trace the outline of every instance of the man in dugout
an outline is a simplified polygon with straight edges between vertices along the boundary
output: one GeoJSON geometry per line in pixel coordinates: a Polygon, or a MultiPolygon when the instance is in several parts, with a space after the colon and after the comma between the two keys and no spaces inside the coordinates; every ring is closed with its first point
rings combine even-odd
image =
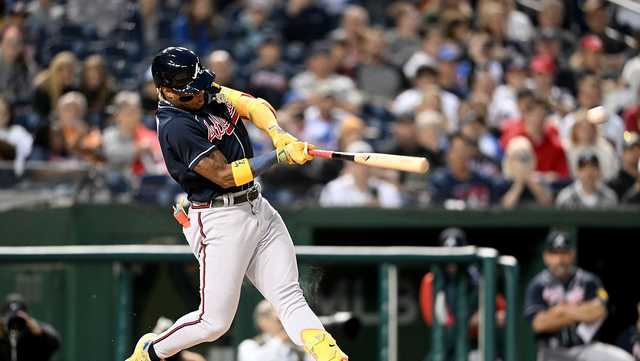
{"type": "Polygon", "coordinates": [[[633,361],[633,357],[623,350],[614,346],[595,341],[596,334],[607,315],[608,294],[599,278],[595,275],[577,267],[575,263],[576,252],[574,244],[569,233],[557,231],[553,231],[547,236],[543,256],[546,269],[536,275],[527,287],[524,314],[531,325],[537,339],[537,361],[633,361]]]}

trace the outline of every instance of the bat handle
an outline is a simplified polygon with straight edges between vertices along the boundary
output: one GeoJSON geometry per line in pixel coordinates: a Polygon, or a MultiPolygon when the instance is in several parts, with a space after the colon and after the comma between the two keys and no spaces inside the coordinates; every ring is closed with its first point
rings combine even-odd
{"type": "Polygon", "coordinates": [[[317,149],[313,149],[308,151],[309,155],[319,158],[331,159],[332,157],[332,151],[322,150],[317,149]]]}

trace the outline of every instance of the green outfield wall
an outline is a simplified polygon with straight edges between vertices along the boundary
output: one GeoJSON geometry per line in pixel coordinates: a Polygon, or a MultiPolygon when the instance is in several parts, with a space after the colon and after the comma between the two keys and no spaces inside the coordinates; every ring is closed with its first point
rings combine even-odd
{"type": "MultiPolygon", "coordinates": [[[[349,209],[280,209],[296,243],[310,245],[437,245],[437,234],[446,227],[457,226],[466,229],[472,244],[495,248],[502,254],[516,256],[521,266],[520,301],[526,282],[543,267],[540,257],[542,240],[551,227],[560,227],[575,232],[579,240],[579,265],[600,275],[611,296],[610,316],[603,328],[602,338],[613,341],[617,332],[633,321],[634,305],[640,298],[640,290],[625,283],[625,277],[637,256],[634,245],[640,237],[640,211],[560,211],[554,210],[474,211],[349,209]]],[[[62,259],[55,263],[2,265],[0,269],[0,295],[17,290],[26,296],[36,317],[56,325],[63,336],[64,346],[56,360],[79,361],[89,353],[95,361],[114,360],[113,340],[116,330],[113,309],[117,287],[118,267],[101,264],[66,264],[62,259]]],[[[125,244],[129,243],[178,244],[184,241],[169,209],[132,205],[82,205],[66,208],[16,210],[0,213],[0,245],[125,244]]],[[[376,339],[377,271],[376,267],[349,266],[323,267],[305,264],[302,268],[303,286],[311,304],[320,314],[352,309],[361,316],[365,326],[360,336],[344,344],[359,359],[375,359],[375,348],[370,345],[376,339]]],[[[149,330],[159,315],[175,318],[197,306],[197,270],[194,264],[176,263],[164,264],[140,263],[133,266],[134,302],[132,316],[137,333],[149,330]]],[[[430,267],[400,268],[399,279],[399,311],[401,361],[422,360],[428,351],[429,331],[422,321],[417,308],[417,287],[422,276],[430,267]]],[[[242,339],[253,335],[252,308],[260,297],[250,286],[246,286],[233,330],[217,344],[222,355],[242,339]]],[[[522,361],[533,361],[531,335],[526,322],[520,321],[522,361]]]]}

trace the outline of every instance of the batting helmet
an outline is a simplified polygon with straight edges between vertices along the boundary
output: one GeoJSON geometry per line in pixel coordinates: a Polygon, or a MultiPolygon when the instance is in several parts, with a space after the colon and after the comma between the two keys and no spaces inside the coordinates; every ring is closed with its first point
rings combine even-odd
{"type": "Polygon", "coordinates": [[[156,87],[167,87],[179,93],[193,94],[209,88],[215,79],[215,74],[209,70],[202,67],[198,56],[190,50],[182,47],[168,47],[161,51],[154,57],[151,68],[153,79],[156,87]]]}

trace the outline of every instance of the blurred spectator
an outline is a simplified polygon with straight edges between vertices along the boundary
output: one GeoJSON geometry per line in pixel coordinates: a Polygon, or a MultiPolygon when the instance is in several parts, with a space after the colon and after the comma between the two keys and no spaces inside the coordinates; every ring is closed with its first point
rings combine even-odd
{"type": "Polygon", "coordinates": [[[575,75],[571,69],[570,64],[570,58],[577,42],[573,35],[565,30],[557,29],[545,29],[540,31],[536,40],[533,51],[538,56],[543,56],[550,57],[554,65],[554,76],[553,81],[554,85],[564,90],[565,89],[575,94],[575,75]]]}
{"type": "Polygon", "coordinates": [[[607,316],[608,294],[598,276],[575,266],[575,245],[569,234],[565,232],[552,231],[547,238],[544,249],[543,258],[546,269],[535,276],[527,287],[525,298],[524,313],[536,336],[538,360],[594,360],[633,361],[631,355],[616,347],[596,341],[594,337],[607,316]]]}
{"type": "Polygon", "coordinates": [[[460,49],[453,43],[445,43],[438,52],[437,57],[438,83],[443,89],[455,95],[460,98],[465,98],[467,94],[466,79],[462,79],[459,68],[461,57],[460,49]]]}
{"type": "Polygon", "coordinates": [[[320,45],[314,48],[311,54],[306,61],[306,66],[307,70],[297,75],[291,79],[290,85],[292,89],[305,99],[310,99],[312,103],[315,90],[321,88],[329,88],[336,96],[337,106],[345,110],[356,114],[362,102],[362,96],[351,79],[342,75],[336,74],[332,68],[330,52],[326,46],[320,45]]]}
{"type": "Polygon", "coordinates": [[[600,163],[597,155],[590,152],[579,154],[577,162],[577,179],[570,185],[562,190],[558,195],[556,201],[556,205],[561,208],[608,208],[616,206],[618,202],[615,192],[605,185],[602,181],[600,163]]]}
{"type": "Polygon", "coordinates": [[[107,36],[121,24],[125,16],[128,3],[126,0],[95,1],[91,0],[66,0],[65,20],[71,23],[76,24],[80,26],[97,30],[98,34],[103,37],[107,36]]]}
{"type": "Polygon", "coordinates": [[[575,108],[575,101],[572,95],[563,89],[555,85],[554,81],[556,70],[556,65],[552,56],[548,54],[540,54],[533,58],[530,65],[533,82],[533,90],[536,96],[544,98],[551,105],[553,112],[559,114],[559,116],[564,116],[575,108]]]}
{"type": "Polygon", "coordinates": [[[531,102],[529,106],[525,111],[522,120],[516,120],[504,125],[502,136],[500,140],[502,146],[505,150],[512,138],[519,136],[526,136],[531,142],[534,149],[537,161],[536,170],[543,173],[550,181],[569,176],[569,171],[564,151],[556,128],[547,121],[548,111],[549,111],[547,102],[543,99],[536,97],[531,102]]]}
{"type": "MultiPolygon", "coordinates": [[[[624,127],[626,131],[638,133],[640,132],[640,86],[637,90],[636,99],[636,103],[625,110],[623,115],[624,123],[624,127]]],[[[637,76],[640,77],[640,72],[637,76]]]]}
{"type": "Polygon", "coordinates": [[[446,121],[442,115],[442,114],[432,110],[428,110],[417,114],[415,122],[416,124],[417,143],[424,151],[423,156],[427,158],[432,169],[438,168],[444,165],[444,154],[442,146],[444,142],[446,121]]]}
{"type": "Polygon", "coordinates": [[[526,21],[520,15],[510,16],[514,13],[506,6],[505,1],[484,0],[479,3],[477,13],[478,18],[477,20],[479,28],[487,30],[492,38],[490,50],[492,57],[501,62],[509,58],[511,53],[516,52],[523,53],[518,43],[525,39],[530,38],[533,34],[531,24],[525,25],[523,22],[521,30],[517,28],[516,23],[526,21]],[[515,25],[509,25],[510,22],[515,25]]]}
{"type": "Polygon", "coordinates": [[[386,35],[386,43],[388,44],[387,53],[390,64],[396,67],[402,67],[416,51],[420,51],[421,41],[418,32],[420,25],[420,20],[419,13],[415,7],[411,3],[402,1],[393,3],[389,6],[388,11],[389,15],[393,20],[394,26],[386,35]]]}
{"type": "Polygon", "coordinates": [[[217,75],[215,80],[217,84],[235,89],[244,89],[244,83],[241,78],[241,76],[237,71],[236,64],[231,54],[225,50],[213,50],[206,59],[207,68],[214,72],[217,75]]]}
{"type": "Polygon", "coordinates": [[[278,108],[281,106],[284,96],[288,88],[288,80],[291,76],[292,70],[281,58],[282,48],[279,39],[275,38],[265,38],[262,43],[258,46],[257,59],[247,67],[247,91],[256,97],[262,98],[268,101],[273,107],[278,108]]]}
{"type": "Polygon", "coordinates": [[[421,49],[413,53],[413,54],[407,61],[403,67],[403,73],[407,79],[417,79],[417,70],[423,66],[436,67],[436,58],[444,40],[443,30],[437,26],[429,26],[422,30],[422,38],[421,49]]]}
{"type": "Polygon", "coordinates": [[[623,35],[611,26],[611,9],[605,1],[601,0],[584,0],[582,7],[585,17],[585,21],[587,25],[589,33],[594,34],[600,38],[604,46],[604,50],[606,54],[619,54],[626,50],[626,45],[623,38],[623,35]]]}
{"type": "Polygon", "coordinates": [[[0,95],[13,106],[18,107],[27,105],[31,100],[33,89],[32,83],[35,69],[35,65],[30,60],[25,52],[23,35],[19,28],[15,26],[6,27],[2,32],[2,38],[0,41],[0,95]]]}
{"type": "Polygon", "coordinates": [[[59,157],[68,158],[93,162],[99,162],[102,160],[101,149],[102,138],[100,130],[96,127],[92,127],[86,122],[87,106],[87,102],[84,96],[78,92],[69,92],[59,98],[56,110],[56,119],[52,125],[51,134],[51,140],[48,148],[54,158],[59,157]]]}
{"type": "Polygon", "coordinates": [[[58,333],[51,325],[35,319],[29,314],[27,305],[23,297],[18,294],[9,294],[6,298],[1,310],[0,339],[0,360],[13,361],[23,361],[36,360],[47,361],[51,359],[55,353],[60,347],[60,337],[58,333]]]}
{"type": "Polygon", "coordinates": [[[193,49],[196,53],[203,56],[214,48],[225,48],[227,45],[223,39],[224,20],[217,15],[214,0],[192,0],[184,5],[182,13],[176,18],[173,24],[173,41],[193,49]]]}
{"type": "Polygon", "coordinates": [[[506,25],[506,30],[507,36],[510,40],[522,43],[526,43],[532,40],[536,30],[533,25],[529,17],[524,13],[518,10],[515,3],[515,0],[499,0],[497,2],[502,4],[507,14],[506,25]]]}
{"type": "Polygon", "coordinates": [[[256,307],[254,313],[254,321],[259,333],[256,337],[242,341],[238,347],[238,361],[312,361],[312,357],[304,352],[304,350],[294,344],[287,335],[278,316],[276,311],[268,301],[262,300],[256,307]]]}
{"type": "Polygon", "coordinates": [[[604,46],[600,38],[595,35],[586,35],[580,39],[579,47],[571,57],[569,61],[570,66],[573,72],[577,74],[581,74],[586,72],[590,72],[599,76],[602,76],[605,72],[604,59],[605,61],[604,50],[604,46]]]}
{"type": "Polygon", "coordinates": [[[61,95],[70,91],[75,90],[76,80],[77,61],[75,56],[71,52],[65,51],[57,54],[52,60],[48,68],[36,76],[35,81],[35,90],[33,98],[33,108],[39,118],[35,131],[35,143],[46,148],[48,144],[49,116],[56,106],[61,95]]]}
{"type": "Polygon", "coordinates": [[[65,9],[63,5],[55,1],[47,0],[37,0],[28,2],[28,10],[29,16],[26,23],[28,28],[30,28],[30,32],[42,32],[47,35],[53,34],[60,26],[64,19],[65,9]]]}
{"type": "Polygon", "coordinates": [[[501,202],[504,208],[509,209],[517,207],[536,206],[549,206],[553,204],[553,197],[549,188],[542,177],[538,176],[535,171],[537,161],[531,143],[526,137],[519,136],[512,139],[506,149],[502,165],[502,171],[506,180],[507,184],[505,185],[508,190],[504,195],[501,202]]]}
{"type": "Polygon", "coordinates": [[[607,182],[614,178],[617,174],[620,167],[618,156],[612,146],[599,134],[599,130],[597,126],[587,120],[587,113],[584,111],[575,112],[575,121],[571,130],[569,136],[565,143],[565,149],[570,167],[572,176],[577,177],[578,168],[577,166],[579,155],[588,152],[596,154],[599,161],[603,180],[607,182]]]}
{"type": "Polygon", "coordinates": [[[402,78],[400,73],[397,68],[389,64],[385,58],[387,44],[385,39],[384,32],[380,29],[372,29],[365,32],[364,39],[363,52],[361,62],[356,71],[356,81],[358,88],[362,90],[367,97],[369,101],[375,104],[386,107],[401,88],[402,84],[402,78]]]}
{"type": "Polygon", "coordinates": [[[114,125],[107,128],[104,132],[102,145],[107,165],[113,170],[118,171],[127,178],[137,177],[144,175],[164,174],[165,170],[160,146],[155,132],[145,127],[142,123],[142,112],[140,98],[137,93],[128,91],[120,91],[114,99],[114,125]]]}
{"type": "Polygon", "coordinates": [[[170,32],[172,19],[163,7],[164,5],[162,1],[154,0],[138,0],[138,18],[136,19],[138,23],[136,28],[139,33],[140,40],[142,40],[141,46],[146,49],[148,54],[152,54],[158,51],[168,42],[172,35],[170,32]]]}
{"type": "Polygon", "coordinates": [[[104,58],[100,55],[95,54],[86,58],[83,65],[80,90],[87,100],[88,104],[87,120],[90,125],[104,128],[106,121],[106,107],[110,104],[116,90],[115,80],[108,74],[104,58]]]}
{"type": "Polygon", "coordinates": [[[257,49],[262,42],[267,38],[275,35],[277,31],[276,27],[269,20],[273,5],[271,1],[265,0],[249,0],[241,8],[240,13],[236,22],[228,31],[228,37],[232,40],[231,48],[236,60],[241,64],[247,64],[253,61],[257,54],[257,49]]]}
{"type": "Polygon", "coordinates": [[[277,17],[281,23],[281,34],[286,41],[291,43],[312,44],[313,42],[324,38],[327,33],[331,30],[331,20],[325,9],[317,4],[312,0],[288,0],[285,4],[281,12],[277,17]]]}
{"type": "Polygon", "coordinates": [[[637,163],[636,172],[636,181],[634,185],[623,195],[622,199],[622,203],[627,204],[640,205],[640,159],[637,163]]]}
{"type": "Polygon", "coordinates": [[[417,69],[415,78],[413,82],[414,87],[400,93],[394,100],[391,106],[392,112],[397,116],[404,114],[418,111],[425,102],[426,95],[435,91],[437,96],[438,108],[433,110],[441,111],[446,118],[446,122],[442,125],[448,130],[453,130],[457,129],[458,123],[458,113],[460,102],[457,96],[436,86],[437,84],[438,72],[435,68],[428,65],[422,65],[417,69]]]}
{"type": "Polygon", "coordinates": [[[0,160],[13,161],[15,174],[19,176],[23,174],[25,162],[31,152],[33,143],[33,137],[21,126],[13,123],[13,119],[11,107],[8,101],[0,96],[0,160]]]}
{"type": "Polygon", "coordinates": [[[429,152],[419,144],[416,129],[416,124],[413,113],[407,113],[396,118],[391,125],[392,137],[379,146],[380,151],[384,153],[414,156],[423,156],[429,152]]]}
{"type": "Polygon", "coordinates": [[[342,118],[346,113],[337,108],[338,100],[338,95],[331,89],[326,86],[319,87],[313,96],[315,105],[308,107],[304,114],[304,124],[303,139],[319,147],[323,148],[336,149],[338,138],[338,128],[342,118]]]}
{"type": "MultiPolygon", "coordinates": [[[[397,208],[402,205],[402,200],[401,195],[398,189],[395,185],[380,178],[374,176],[371,168],[352,162],[348,162],[344,164],[342,175],[327,184],[321,192],[319,200],[320,205],[324,207],[372,207],[397,208]]],[[[346,150],[348,152],[372,152],[373,150],[367,143],[360,141],[349,145],[346,150]]]]}
{"type": "MultiPolygon", "coordinates": [[[[600,78],[591,73],[586,73],[580,79],[578,83],[578,108],[575,113],[570,113],[561,120],[559,127],[559,132],[562,139],[566,139],[569,137],[571,128],[576,120],[575,116],[579,110],[586,111],[602,104],[602,82],[600,78]]],[[[599,127],[601,133],[607,140],[613,144],[616,151],[620,151],[622,148],[624,128],[623,121],[618,115],[608,112],[606,119],[599,127]]]]}
{"type": "Polygon", "coordinates": [[[492,100],[488,108],[488,125],[495,129],[501,129],[503,123],[507,120],[519,118],[524,114],[522,104],[518,104],[527,97],[530,98],[531,94],[527,93],[521,93],[526,88],[527,74],[527,65],[525,59],[519,56],[515,56],[506,62],[504,78],[504,84],[497,86],[492,96],[492,100]]]}
{"type": "Polygon", "coordinates": [[[350,5],[345,8],[341,18],[339,27],[331,32],[331,39],[344,41],[346,45],[346,53],[347,63],[354,67],[360,60],[362,43],[365,33],[369,26],[369,13],[364,7],[357,5],[350,5]]]}
{"type": "Polygon", "coordinates": [[[443,206],[448,209],[479,208],[485,208],[491,206],[496,200],[498,195],[494,186],[494,182],[486,176],[471,168],[470,164],[471,158],[475,145],[459,133],[453,133],[449,138],[449,143],[446,158],[446,167],[435,171],[431,176],[429,188],[432,193],[431,204],[443,206]]]}
{"type": "Polygon", "coordinates": [[[476,148],[473,155],[475,166],[481,168],[483,173],[492,175],[498,172],[497,162],[501,158],[502,152],[498,139],[488,129],[485,124],[486,114],[486,108],[483,103],[468,101],[461,105],[460,110],[461,116],[460,133],[475,144],[476,148]]]}
{"type": "Polygon", "coordinates": [[[573,36],[570,33],[562,29],[565,18],[565,6],[562,0],[542,0],[540,9],[537,15],[538,31],[540,32],[552,30],[551,31],[559,31],[563,40],[573,36]]]}
{"type": "Polygon", "coordinates": [[[615,191],[619,199],[622,199],[625,194],[629,191],[634,184],[640,173],[638,169],[638,165],[640,161],[640,136],[636,133],[632,133],[626,132],[625,135],[624,149],[622,154],[621,167],[616,177],[609,182],[607,185],[615,191]]]}

